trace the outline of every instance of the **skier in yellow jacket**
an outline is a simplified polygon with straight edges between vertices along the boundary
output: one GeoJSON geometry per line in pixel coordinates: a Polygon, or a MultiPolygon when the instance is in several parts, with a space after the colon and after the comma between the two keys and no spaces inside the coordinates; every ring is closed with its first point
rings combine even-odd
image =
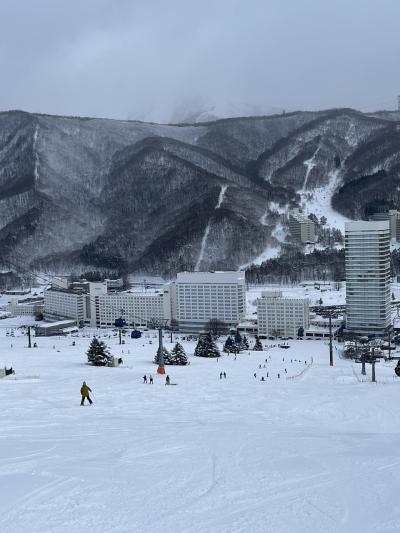
{"type": "Polygon", "coordinates": [[[89,402],[89,404],[92,404],[92,401],[89,395],[90,392],[92,392],[90,388],[86,383],[85,381],[84,381],[80,390],[80,392],[82,397],[80,406],[84,405],[84,401],[86,398],[89,402]]]}

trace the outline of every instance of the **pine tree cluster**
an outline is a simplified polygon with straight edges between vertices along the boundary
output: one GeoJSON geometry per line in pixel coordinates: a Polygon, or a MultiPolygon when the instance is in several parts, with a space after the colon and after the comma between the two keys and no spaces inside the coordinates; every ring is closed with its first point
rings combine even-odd
{"type": "Polygon", "coordinates": [[[218,348],[212,338],[211,333],[199,337],[194,353],[195,356],[202,357],[215,358],[220,356],[220,352],[219,352],[218,348]]]}
{"type": "Polygon", "coordinates": [[[228,336],[225,342],[224,346],[223,351],[229,353],[237,353],[245,349],[249,349],[249,345],[247,337],[244,334],[243,338],[238,331],[235,335],[234,339],[230,336],[228,336]]]}
{"type": "MultiPolygon", "coordinates": [[[[188,358],[186,353],[182,345],[178,341],[170,353],[164,346],[163,350],[164,365],[176,365],[183,366],[189,364],[188,358]]],[[[158,349],[154,361],[155,364],[159,364],[159,354],[158,349]]]]}
{"type": "Polygon", "coordinates": [[[98,337],[93,337],[91,343],[87,352],[88,362],[95,366],[105,366],[112,362],[113,358],[108,349],[105,343],[97,338],[98,337]]]}

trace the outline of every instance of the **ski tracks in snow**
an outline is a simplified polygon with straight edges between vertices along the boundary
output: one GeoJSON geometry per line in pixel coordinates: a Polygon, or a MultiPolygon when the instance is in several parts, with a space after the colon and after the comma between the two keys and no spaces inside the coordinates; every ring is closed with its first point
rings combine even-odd
{"type": "MultiPolygon", "coordinates": [[[[201,264],[203,260],[207,241],[211,226],[211,217],[210,217],[202,239],[200,253],[196,264],[194,270],[199,271],[201,264]]],[[[222,185],[219,195],[217,204],[215,210],[219,209],[223,202],[226,191],[228,187],[227,185],[222,185]]]]}

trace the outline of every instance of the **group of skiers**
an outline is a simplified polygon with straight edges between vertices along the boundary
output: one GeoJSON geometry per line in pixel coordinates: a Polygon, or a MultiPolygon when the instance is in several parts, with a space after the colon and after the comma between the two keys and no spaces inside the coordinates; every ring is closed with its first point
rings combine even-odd
{"type": "Polygon", "coordinates": [[[220,372],[220,379],[224,378],[225,380],[226,378],[226,372],[220,372]]]}
{"type": "Polygon", "coordinates": [[[145,374],[143,377],[143,384],[148,384],[146,383],[153,384],[153,378],[151,374],[149,375],[149,379],[147,379],[147,375],[145,374]]]}

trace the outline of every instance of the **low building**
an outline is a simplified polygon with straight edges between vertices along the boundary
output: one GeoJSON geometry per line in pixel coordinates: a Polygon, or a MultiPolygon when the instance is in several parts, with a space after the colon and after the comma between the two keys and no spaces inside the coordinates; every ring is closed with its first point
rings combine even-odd
{"type": "Polygon", "coordinates": [[[76,321],[72,320],[65,320],[61,321],[47,323],[42,323],[35,327],[35,336],[47,336],[64,335],[72,332],[77,330],[76,321]]]}
{"type": "Polygon", "coordinates": [[[296,239],[305,244],[310,243],[315,243],[315,226],[314,222],[309,219],[298,209],[294,209],[289,212],[289,227],[291,235],[296,239]]]}
{"type": "Polygon", "coordinates": [[[276,337],[291,337],[296,338],[300,328],[307,329],[309,325],[309,299],[282,298],[282,292],[274,291],[270,293],[264,291],[257,301],[258,335],[264,338],[271,336],[276,337]]]}
{"type": "Polygon", "coordinates": [[[44,309],[44,298],[40,297],[35,298],[28,298],[21,300],[17,298],[13,298],[9,303],[7,307],[12,316],[36,316],[43,313],[44,309]]]}

